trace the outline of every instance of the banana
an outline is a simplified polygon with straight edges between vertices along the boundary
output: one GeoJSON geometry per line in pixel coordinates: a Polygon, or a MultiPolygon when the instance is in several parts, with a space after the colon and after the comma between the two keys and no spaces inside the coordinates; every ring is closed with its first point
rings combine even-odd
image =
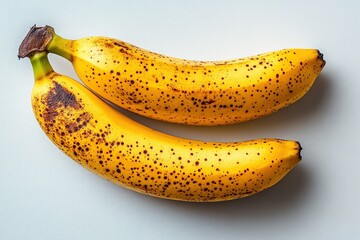
{"type": "Polygon", "coordinates": [[[31,96],[33,112],[41,128],[57,147],[82,166],[96,174],[116,184],[135,191],[157,197],[176,200],[200,202],[211,201],[222,201],[246,197],[261,191],[275,184],[287,174],[301,159],[300,153],[301,149],[300,144],[296,141],[273,139],[261,139],[242,142],[208,142],[186,139],[168,135],[154,130],[138,123],[117,111],[77,81],[55,72],[49,63],[46,52],[38,52],[29,56],[33,67],[35,81],[31,96]]]}
{"type": "Polygon", "coordinates": [[[223,61],[193,61],[169,57],[142,49],[122,41],[105,37],[91,37],[74,40],[65,39],[57,35],[52,27],[46,26],[32,29],[28,36],[38,42],[39,48],[59,55],[71,61],[81,81],[93,91],[105,99],[125,109],[147,117],[170,122],[194,125],[222,125],[242,122],[268,115],[295,102],[307,93],[325,64],[322,53],[315,49],[286,49],[235,60],[223,61]]]}

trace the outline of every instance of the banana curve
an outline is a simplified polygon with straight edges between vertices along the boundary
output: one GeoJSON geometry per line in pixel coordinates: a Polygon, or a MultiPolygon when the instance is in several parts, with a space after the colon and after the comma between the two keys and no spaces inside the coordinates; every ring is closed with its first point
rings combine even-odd
{"type": "MultiPolygon", "coordinates": [[[[130,189],[153,196],[176,200],[201,202],[206,201],[224,201],[249,196],[265,189],[273,185],[281,179],[300,161],[300,146],[298,142],[275,139],[259,139],[250,141],[225,143],[196,141],[172,136],[158,132],[133,121],[112,108],[75,80],[51,71],[43,71],[42,77],[36,79],[32,95],[32,106],[38,122],[48,137],[63,151],[69,156],[84,167],[110,181],[130,189]]],[[[35,54],[31,59],[33,65],[41,66],[41,62],[47,62],[46,54],[35,54]]]]}
{"type": "Polygon", "coordinates": [[[234,60],[218,61],[193,61],[171,57],[145,50],[123,41],[106,37],[90,37],[74,40],[65,39],[57,35],[52,28],[47,26],[43,29],[49,36],[50,40],[44,41],[40,48],[64,57],[71,61],[77,74],[84,84],[105,99],[125,109],[147,117],[170,122],[193,125],[221,125],[238,123],[262,117],[275,112],[297,101],[307,93],[324,66],[325,62],[321,53],[316,49],[285,49],[234,60]]]}

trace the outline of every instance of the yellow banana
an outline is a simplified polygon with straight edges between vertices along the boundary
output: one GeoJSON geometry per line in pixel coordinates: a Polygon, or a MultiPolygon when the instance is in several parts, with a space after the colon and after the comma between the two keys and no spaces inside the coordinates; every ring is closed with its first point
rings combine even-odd
{"type": "Polygon", "coordinates": [[[195,125],[220,125],[237,123],[265,116],[285,107],[301,98],[310,88],[325,64],[322,53],[315,49],[287,49],[229,61],[192,61],[168,57],[145,50],[119,40],[105,37],[90,37],[77,40],[67,40],[57,35],[50,26],[32,29],[33,37],[40,35],[37,40],[42,49],[62,56],[71,61],[78,76],[90,89],[105,99],[121,107],[144,116],[165,121],[195,125]]]}
{"type": "Polygon", "coordinates": [[[84,167],[112,182],[139,192],[162,198],[186,201],[221,201],[239,198],[254,194],[275,184],[289,172],[300,160],[300,152],[301,148],[299,142],[274,139],[262,139],[243,142],[230,142],[226,143],[197,141],[175,137],[153,130],[130,119],[108,105],[85,87],[76,81],[53,71],[45,52],[40,52],[29,56],[34,70],[35,82],[31,97],[34,114],[41,127],[48,137],[65,153],[84,167]]]}

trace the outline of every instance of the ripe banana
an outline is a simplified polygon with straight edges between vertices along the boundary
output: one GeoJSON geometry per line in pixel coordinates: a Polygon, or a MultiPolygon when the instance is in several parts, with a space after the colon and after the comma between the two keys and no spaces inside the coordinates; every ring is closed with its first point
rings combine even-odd
{"type": "Polygon", "coordinates": [[[243,142],[230,142],[226,143],[197,141],[175,137],[153,130],[130,119],[108,105],[80,83],[70,78],[54,72],[48,60],[46,52],[39,52],[29,56],[34,70],[35,82],[31,97],[34,114],[40,126],[53,143],[69,156],[84,167],[112,182],[139,192],[162,198],[186,201],[221,201],[239,198],[254,194],[275,184],[289,172],[300,160],[300,152],[301,148],[298,142],[275,139],[262,139],[243,142]]]}
{"type": "Polygon", "coordinates": [[[317,49],[287,49],[229,61],[192,61],[174,58],[147,51],[122,41],[105,37],[90,37],[77,40],[67,40],[57,35],[50,26],[31,29],[33,38],[37,37],[41,49],[60,55],[71,61],[78,76],[90,89],[105,99],[121,107],[144,116],[165,121],[195,125],[217,125],[232,124],[258,118],[270,114],[295,102],[308,92],[324,65],[323,55],[317,49]]]}

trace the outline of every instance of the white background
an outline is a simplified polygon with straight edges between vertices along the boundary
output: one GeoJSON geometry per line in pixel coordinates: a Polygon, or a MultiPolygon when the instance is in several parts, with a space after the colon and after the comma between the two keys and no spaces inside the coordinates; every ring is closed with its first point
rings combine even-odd
{"type": "MultiPolygon", "coordinates": [[[[77,1],[19,1],[1,1],[0,14],[0,82],[1,111],[0,120],[0,239],[37,239],[108,239],[207,239],[360,239],[360,159],[359,155],[360,87],[359,71],[360,7],[359,1],[204,1],[93,1],[89,0],[77,1]],[[273,137],[299,140],[303,147],[303,161],[276,186],[251,197],[228,202],[196,204],[157,199],[129,191],[108,182],[82,168],[57,149],[42,132],[32,113],[30,98],[33,82],[33,73],[28,59],[17,60],[17,48],[32,24],[53,26],[61,36],[74,39],[94,35],[112,36],[152,51],[176,57],[201,60],[216,60],[238,58],[278,49],[294,47],[320,49],[327,63],[319,78],[306,96],[291,106],[265,118],[237,125],[217,127],[194,127],[163,123],[126,113],[131,117],[151,127],[174,135],[203,140],[236,141],[265,137],[273,137]]],[[[70,63],[52,55],[51,60],[55,71],[77,78],[70,63]]]]}

